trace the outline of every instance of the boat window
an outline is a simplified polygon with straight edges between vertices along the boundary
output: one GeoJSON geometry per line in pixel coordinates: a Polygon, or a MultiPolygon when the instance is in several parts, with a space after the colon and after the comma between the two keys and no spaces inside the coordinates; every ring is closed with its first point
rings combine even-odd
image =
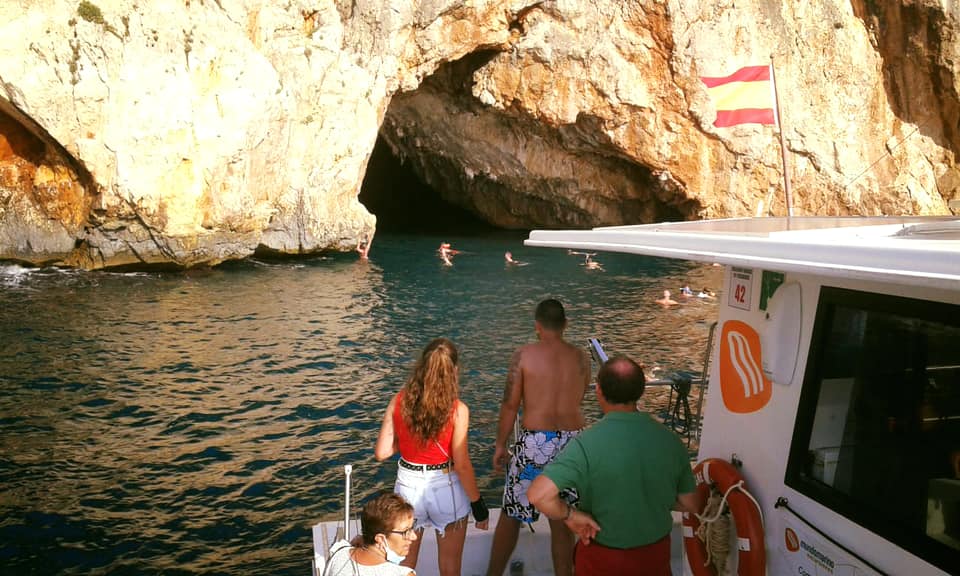
{"type": "Polygon", "coordinates": [[[786,484],[931,563],[953,573],[960,564],[960,306],[825,287],[821,292],[786,477],[786,484]]]}

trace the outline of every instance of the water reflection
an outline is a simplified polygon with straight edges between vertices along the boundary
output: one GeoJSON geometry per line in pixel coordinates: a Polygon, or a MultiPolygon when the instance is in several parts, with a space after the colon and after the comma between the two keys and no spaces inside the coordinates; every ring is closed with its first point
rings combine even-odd
{"type": "MultiPolygon", "coordinates": [[[[433,252],[440,239],[385,235],[377,241],[368,263],[346,256],[295,263],[246,262],[191,274],[94,274],[0,267],[0,557],[12,572],[138,572],[303,573],[310,554],[309,524],[341,510],[342,464],[353,463],[356,501],[392,485],[395,467],[373,461],[372,448],[386,403],[408,374],[414,355],[434,336],[447,335],[461,347],[463,396],[472,409],[471,446],[482,489],[488,501],[498,501],[503,480],[492,475],[489,462],[508,359],[516,347],[534,338],[532,311],[541,298],[558,297],[567,305],[572,342],[600,336],[608,350],[672,369],[697,370],[716,303],[692,301],[667,311],[652,303],[664,288],[718,286],[720,269],[620,255],[597,255],[606,271],[587,271],[562,251],[523,248],[517,236],[448,239],[464,251],[450,268],[440,266],[433,252]],[[529,266],[505,269],[501,256],[506,248],[529,266]]],[[[587,399],[590,414],[598,416],[593,398],[587,399]]]]}

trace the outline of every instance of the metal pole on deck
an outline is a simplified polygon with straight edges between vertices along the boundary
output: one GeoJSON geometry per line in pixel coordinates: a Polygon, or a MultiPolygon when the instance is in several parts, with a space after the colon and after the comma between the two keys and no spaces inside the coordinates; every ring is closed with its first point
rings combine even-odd
{"type": "Polygon", "coordinates": [[[345,506],[344,508],[345,512],[344,529],[345,539],[350,542],[350,532],[349,528],[350,514],[350,492],[351,482],[350,478],[352,473],[352,465],[348,464],[344,466],[344,469],[346,478],[345,481],[345,506]]]}

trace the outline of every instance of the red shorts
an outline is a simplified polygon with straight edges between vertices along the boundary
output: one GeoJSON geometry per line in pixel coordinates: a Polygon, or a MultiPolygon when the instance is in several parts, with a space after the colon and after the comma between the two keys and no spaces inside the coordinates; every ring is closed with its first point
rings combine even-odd
{"type": "Polygon", "coordinates": [[[577,542],[574,553],[575,572],[577,576],[671,576],[670,557],[670,534],[648,545],[625,549],[610,548],[593,542],[585,546],[581,540],[577,542]]]}

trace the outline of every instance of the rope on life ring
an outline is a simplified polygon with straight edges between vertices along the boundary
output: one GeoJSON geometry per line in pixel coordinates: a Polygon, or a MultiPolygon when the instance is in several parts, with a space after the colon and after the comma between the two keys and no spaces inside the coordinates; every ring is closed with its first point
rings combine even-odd
{"type": "Polygon", "coordinates": [[[683,513],[684,544],[688,557],[691,570],[695,576],[719,576],[725,572],[728,543],[729,519],[722,519],[726,504],[733,518],[736,526],[739,562],[738,575],[743,576],[764,576],[766,572],[766,561],[762,512],[758,503],[747,490],[744,479],[733,465],[721,459],[711,458],[698,463],[694,470],[699,499],[707,504],[699,514],[683,513]]]}
{"type": "Polygon", "coordinates": [[[726,500],[726,495],[721,496],[717,490],[711,488],[711,494],[702,513],[698,517],[701,523],[695,534],[705,545],[707,556],[704,562],[704,566],[712,565],[717,572],[723,574],[726,570],[726,565],[729,549],[730,517],[725,512],[724,508],[726,500]]]}

